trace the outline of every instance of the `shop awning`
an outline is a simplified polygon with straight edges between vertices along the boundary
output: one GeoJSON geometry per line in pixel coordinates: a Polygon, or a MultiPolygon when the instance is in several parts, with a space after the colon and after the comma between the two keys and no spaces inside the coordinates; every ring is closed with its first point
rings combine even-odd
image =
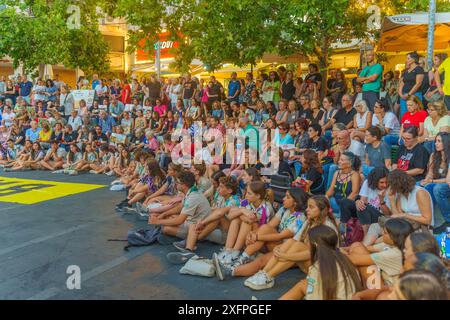
{"type": "MultiPolygon", "coordinates": [[[[386,17],[383,22],[381,30],[381,35],[378,47],[378,51],[389,52],[424,51],[427,49],[428,26],[428,13],[418,13],[416,14],[408,14],[386,17]]],[[[450,48],[450,12],[436,14],[436,26],[434,36],[434,50],[440,50],[450,48]]]]}

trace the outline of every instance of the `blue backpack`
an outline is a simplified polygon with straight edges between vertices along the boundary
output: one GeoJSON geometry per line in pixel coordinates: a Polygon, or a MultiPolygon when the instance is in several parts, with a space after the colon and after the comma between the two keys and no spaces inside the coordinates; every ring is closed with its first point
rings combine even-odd
{"type": "Polygon", "coordinates": [[[128,245],[124,247],[124,250],[127,251],[132,247],[137,247],[148,246],[154,244],[157,240],[158,236],[161,234],[162,230],[160,226],[153,229],[145,229],[129,230],[127,236],[127,240],[113,239],[107,241],[127,241],[128,245]]]}

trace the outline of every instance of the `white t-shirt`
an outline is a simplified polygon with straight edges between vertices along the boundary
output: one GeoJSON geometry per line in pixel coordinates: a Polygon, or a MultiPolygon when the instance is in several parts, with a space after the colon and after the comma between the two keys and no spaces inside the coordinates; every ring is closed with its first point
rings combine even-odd
{"type": "MultiPolygon", "coordinates": [[[[390,130],[389,134],[395,135],[399,135],[400,131],[400,124],[398,119],[395,115],[395,114],[391,112],[387,112],[384,117],[383,120],[383,126],[386,128],[390,129],[390,130]]],[[[374,115],[372,118],[372,125],[375,126],[380,124],[378,118],[374,115]]]]}
{"type": "Polygon", "coordinates": [[[362,186],[359,194],[360,196],[368,198],[368,204],[379,210],[381,206],[381,203],[379,197],[379,190],[376,190],[369,188],[368,184],[368,180],[365,180],[362,186]]]}
{"type": "Polygon", "coordinates": [[[360,142],[355,140],[351,140],[351,143],[348,149],[348,150],[360,158],[363,163],[365,159],[365,149],[364,144],[363,144],[360,142]]]}
{"type": "Polygon", "coordinates": [[[13,112],[9,112],[11,113],[3,113],[2,116],[2,120],[4,121],[4,125],[7,127],[9,127],[13,124],[13,120],[15,117],[17,115],[13,112]]]}

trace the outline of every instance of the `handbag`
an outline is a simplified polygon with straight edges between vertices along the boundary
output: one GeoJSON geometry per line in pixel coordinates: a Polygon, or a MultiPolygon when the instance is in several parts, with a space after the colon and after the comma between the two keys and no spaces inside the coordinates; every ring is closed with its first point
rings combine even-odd
{"type": "Polygon", "coordinates": [[[444,97],[438,92],[434,93],[431,97],[428,98],[425,94],[424,96],[424,99],[428,102],[432,103],[435,102],[442,100],[443,100],[444,97]]]}
{"type": "Polygon", "coordinates": [[[202,257],[196,255],[187,261],[186,263],[179,271],[180,274],[185,274],[198,276],[209,277],[214,277],[215,273],[215,267],[212,260],[202,257]]]}

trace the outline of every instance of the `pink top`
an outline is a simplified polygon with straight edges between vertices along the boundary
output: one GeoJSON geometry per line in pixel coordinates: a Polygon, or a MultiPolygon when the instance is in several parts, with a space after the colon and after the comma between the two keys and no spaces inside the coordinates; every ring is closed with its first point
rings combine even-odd
{"type": "Polygon", "coordinates": [[[155,106],[153,109],[153,111],[158,113],[160,117],[161,116],[166,112],[167,112],[167,106],[165,105],[161,105],[159,106],[155,106]]]}
{"type": "Polygon", "coordinates": [[[207,93],[208,91],[208,87],[205,87],[203,90],[202,95],[201,102],[207,102],[209,101],[207,93]]]}

